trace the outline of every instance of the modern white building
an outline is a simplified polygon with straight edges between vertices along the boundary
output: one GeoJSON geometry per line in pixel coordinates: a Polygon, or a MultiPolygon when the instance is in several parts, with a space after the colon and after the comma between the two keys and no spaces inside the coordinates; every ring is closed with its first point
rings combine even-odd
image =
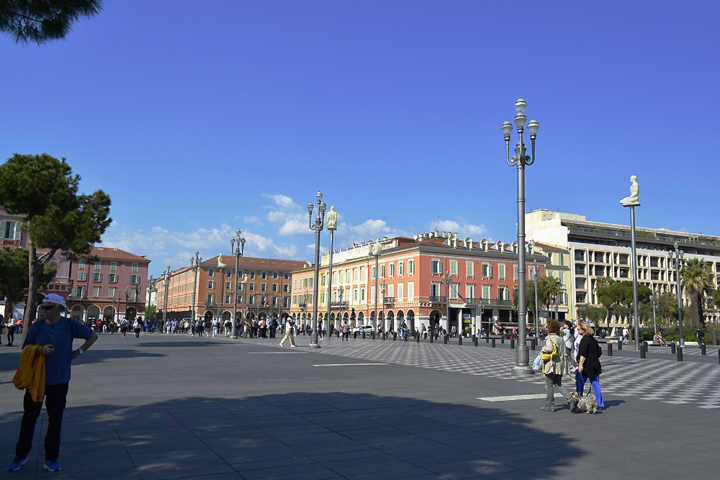
{"type": "MultiPolygon", "coordinates": [[[[537,210],[526,214],[526,228],[528,239],[569,249],[571,278],[569,291],[570,309],[576,319],[577,307],[585,305],[598,305],[596,290],[597,279],[603,277],[621,280],[632,280],[631,237],[630,226],[588,221],[585,216],[544,210],[537,210]]],[[[693,258],[701,259],[710,264],[715,288],[720,284],[720,236],[671,231],[666,229],[636,227],[636,248],[638,260],[638,283],[648,286],[658,294],[676,292],[676,272],[669,254],[676,242],[684,253],[686,261],[693,258]]],[[[720,313],[708,303],[705,313],[706,321],[717,324],[720,320],[720,313]]],[[[689,305],[690,299],[684,295],[684,303],[689,305]]]]}

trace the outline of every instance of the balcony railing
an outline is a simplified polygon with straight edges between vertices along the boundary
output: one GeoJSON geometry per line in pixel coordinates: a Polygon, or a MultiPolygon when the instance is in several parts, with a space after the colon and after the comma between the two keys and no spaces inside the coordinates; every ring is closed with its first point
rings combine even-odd
{"type": "Polygon", "coordinates": [[[430,302],[433,303],[446,303],[447,301],[447,297],[443,296],[432,296],[428,297],[430,302]]]}
{"type": "Polygon", "coordinates": [[[345,309],[348,308],[348,301],[332,301],[331,304],[331,308],[345,309]]]}
{"type": "Polygon", "coordinates": [[[394,305],[395,301],[395,297],[384,297],[383,300],[383,305],[394,305]]]}

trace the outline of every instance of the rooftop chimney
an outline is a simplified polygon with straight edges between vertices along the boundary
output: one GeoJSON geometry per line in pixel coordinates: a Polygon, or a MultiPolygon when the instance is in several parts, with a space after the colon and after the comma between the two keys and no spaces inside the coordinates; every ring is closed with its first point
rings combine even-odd
{"type": "Polygon", "coordinates": [[[481,244],[483,252],[484,251],[488,251],[488,243],[487,239],[482,239],[481,244]]]}
{"type": "Polygon", "coordinates": [[[465,243],[466,247],[470,250],[472,250],[473,246],[472,240],[471,237],[467,237],[465,241],[465,243]]]}

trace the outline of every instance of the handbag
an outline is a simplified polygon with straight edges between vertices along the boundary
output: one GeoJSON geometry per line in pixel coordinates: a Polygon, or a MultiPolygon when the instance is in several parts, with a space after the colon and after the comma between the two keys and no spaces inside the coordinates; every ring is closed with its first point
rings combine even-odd
{"type": "Polygon", "coordinates": [[[542,370],[543,362],[542,356],[542,352],[540,352],[536,357],[533,362],[532,366],[533,370],[537,372],[542,370]]]}

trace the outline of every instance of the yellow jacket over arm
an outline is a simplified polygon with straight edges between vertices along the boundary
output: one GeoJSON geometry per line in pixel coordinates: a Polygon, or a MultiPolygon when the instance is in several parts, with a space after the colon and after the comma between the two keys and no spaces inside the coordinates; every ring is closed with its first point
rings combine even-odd
{"type": "Polygon", "coordinates": [[[42,402],[45,392],[46,377],[45,368],[45,357],[40,352],[41,345],[27,345],[22,352],[19,366],[13,379],[14,386],[19,389],[28,389],[34,402],[42,402]]]}

